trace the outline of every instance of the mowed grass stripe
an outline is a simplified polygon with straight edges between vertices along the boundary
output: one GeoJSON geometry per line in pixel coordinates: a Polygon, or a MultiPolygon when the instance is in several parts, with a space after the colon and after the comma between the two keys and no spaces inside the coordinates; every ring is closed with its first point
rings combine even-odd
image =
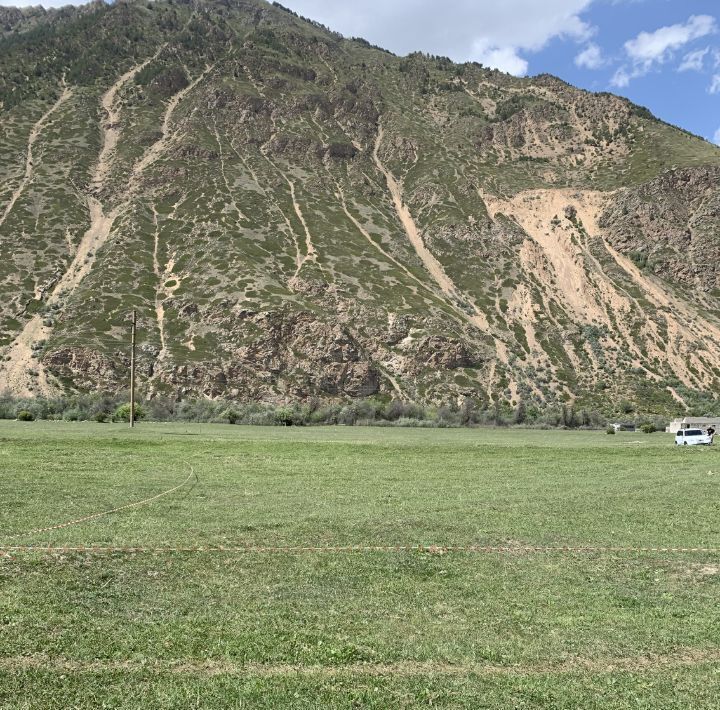
{"type": "Polygon", "coordinates": [[[720,648],[703,650],[683,648],[672,654],[627,657],[589,658],[574,657],[554,664],[520,665],[504,666],[485,663],[454,664],[437,662],[405,661],[387,664],[369,663],[357,663],[341,665],[314,665],[213,662],[179,661],[168,662],[98,661],[81,662],[68,659],[36,656],[0,657],[0,670],[11,671],[35,669],[63,673],[91,673],[106,672],[143,673],[213,676],[228,675],[269,677],[278,676],[419,676],[438,675],[442,676],[493,675],[527,676],[578,673],[649,672],[711,664],[720,661],[720,648]]]}

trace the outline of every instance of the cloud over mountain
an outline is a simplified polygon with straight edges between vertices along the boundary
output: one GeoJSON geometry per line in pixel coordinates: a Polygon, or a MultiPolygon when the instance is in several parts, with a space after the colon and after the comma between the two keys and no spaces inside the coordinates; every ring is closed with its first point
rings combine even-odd
{"type": "Polygon", "coordinates": [[[554,38],[565,37],[584,41],[593,35],[593,27],[580,15],[591,6],[592,0],[547,0],[541,4],[533,0],[507,0],[501,3],[481,3],[474,0],[459,0],[442,8],[433,0],[368,0],[362,3],[342,3],[325,0],[286,0],[286,4],[300,14],[314,18],[347,35],[359,35],[401,54],[406,54],[419,48],[460,61],[473,60],[516,75],[526,74],[530,66],[526,54],[538,51],[554,38]]]}
{"type": "MultiPolygon", "coordinates": [[[[618,87],[625,87],[634,79],[645,75],[656,66],[667,62],[675,52],[695,40],[717,32],[717,23],[714,17],[707,15],[689,16],[687,22],[662,27],[652,32],[643,31],[624,44],[625,54],[630,63],[624,65],[617,70],[611,81],[612,85],[618,87]]],[[[689,60],[688,68],[698,61],[696,56],[686,55],[686,60],[689,60]]]]}

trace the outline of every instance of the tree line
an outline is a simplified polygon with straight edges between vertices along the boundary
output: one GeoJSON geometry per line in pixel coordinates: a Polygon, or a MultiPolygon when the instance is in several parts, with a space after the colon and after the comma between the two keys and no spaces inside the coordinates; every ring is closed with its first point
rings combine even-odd
{"type": "MultiPolygon", "coordinates": [[[[276,404],[255,402],[243,403],[224,400],[192,399],[179,401],[168,397],[159,396],[137,404],[136,416],[139,420],[220,423],[272,426],[355,425],[426,427],[517,426],[545,428],[586,429],[605,429],[610,421],[599,411],[564,404],[541,407],[521,401],[514,407],[498,401],[487,404],[471,398],[442,405],[427,405],[403,400],[375,397],[343,402],[326,402],[318,400],[286,404],[276,404]]],[[[0,419],[87,421],[107,422],[129,420],[128,393],[111,395],[96,393],[53,397],[18,398],[8,394],[0,395],[0,419]]],[[[649,425],[662,431],[668,423],[663,417],[636,415],[625,418],[638,426],[649,425]]]]}

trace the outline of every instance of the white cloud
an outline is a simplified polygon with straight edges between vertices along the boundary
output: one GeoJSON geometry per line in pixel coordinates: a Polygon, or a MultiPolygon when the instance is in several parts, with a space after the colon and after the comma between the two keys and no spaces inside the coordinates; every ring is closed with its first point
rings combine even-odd
{"type": "Polygon", "coordinates": [[[634,78],[627,70],[626,68],[622,67],[615,71],[615,73],[611,79],[610,82],[611,85],[618,88],[623,88],[628,86],[632,78],[634,78]]]}
{"type": "Polygon", "coordinates": [[[715,132],[713,139],[713,140],[716,144],[720,145],[720,126],[715,132]]]}
{"type": "Polygon", "coordinates": [[[716,94],[720,93],[720,74],[715,74],[712,78],[711,83],[707,91],[711,94],[716,94]]]}
{"type": "Polygon", "coordinates": [[[654,66],[667,62],[677,50],[695,40],[717,32],[717,23],[714,17],[707,15],[689,16],[687,23],[662,27],[652,32],[641,32],[634,38],[624,43],[625,53],[630,61],[630,66],[624,66],[617,70],[611,81],[612,86],[623,87],[627,86],[632,79],[646,75],[654,66]]]}
{"type": "Polygon", "coordinates": [[[436,0],[364,0],[360,2],[340,2],[336,0],[280,0],[283,4],[304,16],[311,17],[348,36],[361,36],[370,41],[400,54],[421,50],[435,54],[448,56],[457,61],[472,60],[519,75],[528,72],[528,53],[539,51],[555,38],[568,38],[575,41],[587,41],[595,31],[581,16],[595,0],[505,0],[498,2],[471,0],[454,0],[441,8],[436,0]]]}
{"type": "Polygon", "coordinates": [[[678,72],[690,71],[688,70],[697,71],[702,71],[704,67],[705,58],[710,51],[710,47],[705,47],[707,48],[687,53],[683,58],[682,62],[678,68],[678,72]]]}
{"type": "Polygon", "coordinates": [[[493,47],[484,40],[479,40],[474,44],[471,56],[473,60],[516,76],[523,76],[527,74],[529,63],[519,55],[518,50],[512,47],[493,47]]]}
{"type": "Polygon", "coordinates": [[[578,67],[590,69],[600,69],[606,62],[602,54],[602,51],[600,47],[594,43],[589,43],[585,49],[576,56],[574,62],[578,67]]]}
{"type": "Polygon", "coordinates": [[[691,16],[685,24],[677,24],[660,28],[653,32],[642,32],[635,38],[626,42],[624,46],[629,57],[635,61],[643,63],[662,62],[666,61],[670,54],[693,40],[709,35],[717,31],[717,25],[714,17],[707,15],[691,16]]]}

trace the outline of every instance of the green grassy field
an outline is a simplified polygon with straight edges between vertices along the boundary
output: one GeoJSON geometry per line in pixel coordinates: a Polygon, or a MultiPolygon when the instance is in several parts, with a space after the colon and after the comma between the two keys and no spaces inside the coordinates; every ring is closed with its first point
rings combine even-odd
{"type": "Polygon", "coordinates": [[[522,431],[347,428],[281,429],[144,423],[134,431],[119,425],[2,422],[0,428],[0,545],[190,547],[403,545],[444,546],[483,545],[511,548],[504,553],[422,551],[342,552],[105,552],[19,551],[0,557],[0,708],[392,708],[396,707],[585,708],[717,708],[720,685],[720,552],[644,551],[526,552],[523,546],[720,548],[720,453],[714,449],[675,450],[669,435],[522,431]],[[177,491],[148,504],[54,531],[21,534],[150,497],[183,482],[192,469],[198,475],[177,491]]]}

